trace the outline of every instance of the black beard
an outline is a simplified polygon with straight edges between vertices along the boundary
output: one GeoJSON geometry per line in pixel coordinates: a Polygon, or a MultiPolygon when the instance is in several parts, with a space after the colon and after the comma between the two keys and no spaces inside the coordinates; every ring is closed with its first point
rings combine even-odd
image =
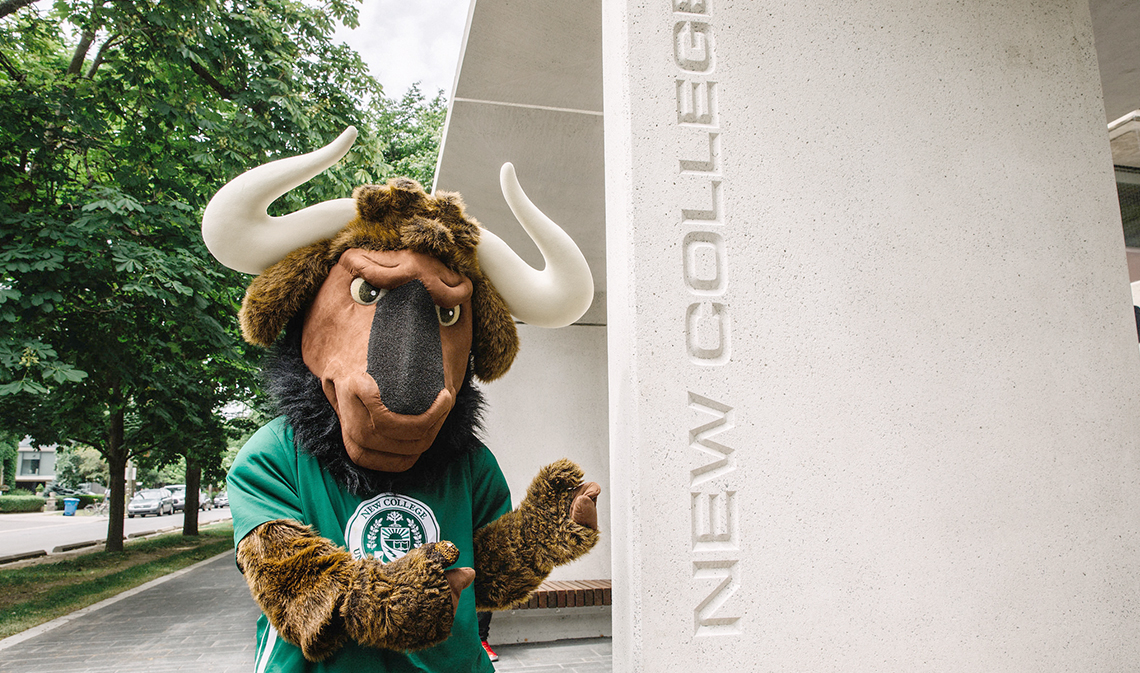
{"type": "Polygon", "coordinates": [[[430,448],[424,452],[409,470],[397,473],[381,472],[360,467],[352,461],[344,447],[339,419],[325,395],[319,378],[310,372],[302,359],[300,321],[293,320],[264,358],[262,373],[266,386],[280,413],[285,415],[294,432],[294,443],[297,449],[315,457],[321,466],[352,494],[363,498],[437,480],[451,463],[482,446],[478,436],[482,431],[481,420],[484,403],[483,394],[471,383],[473,363],[469,359],[464,381],[457,394],[455,403],[430,448]]]}

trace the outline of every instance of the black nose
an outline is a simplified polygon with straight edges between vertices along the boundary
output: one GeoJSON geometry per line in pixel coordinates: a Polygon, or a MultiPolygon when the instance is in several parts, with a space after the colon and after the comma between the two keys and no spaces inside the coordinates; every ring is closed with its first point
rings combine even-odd
{"type": "Polygon", "coordinates": [[[410,415],[422,414],[429,408],[445,385],[439,324],[434,301],[421,281],[414,280],[390,291],[377,302],[369,338],[367,371],[378,384],[381,400],[388,409],[396,413],[410,415]]]}

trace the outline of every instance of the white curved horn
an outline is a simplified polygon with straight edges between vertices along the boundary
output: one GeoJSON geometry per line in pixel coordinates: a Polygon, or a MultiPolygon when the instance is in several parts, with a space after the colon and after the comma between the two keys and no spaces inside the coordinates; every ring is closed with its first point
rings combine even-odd
{"type": "Polygon", "coordinates": [[[231,180],[214,195],[203,213],[202,236],[209,250],[224,266],[246,273],[259,274],[294,250],[333,235],[357,216],[355,201],[349,197],[326,201],[280,217],[270,217],[265,210],[279,196],[304,183],[336,163],[348,152],[357,136],[356,128],[349,127],[329,145],[310,153],[274,161],[252,169],[231,180]]]}
{"type": "Polygon", "coordinates": [[[485,229],[481,231],[478,252],[481,268],[506,302],[512,314],[525,323],[543,327],[562,327],[572,323],[582,316],[591,304],[593,296],[593,281],[587,262],[574,241],[555,223],[538,209],[524,193],[517,179],[513,165],[507,162],[501,167],[500,182],[504,197],[516,218],[534,241],[545,260],[547,266],[541,271],[532,268],[498,237],[485,229]]]}

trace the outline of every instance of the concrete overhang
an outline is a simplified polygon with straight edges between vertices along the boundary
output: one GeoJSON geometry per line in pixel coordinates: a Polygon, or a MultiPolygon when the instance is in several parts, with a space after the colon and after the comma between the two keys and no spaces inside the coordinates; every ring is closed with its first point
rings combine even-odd
{"type": "Polygon", "coordinates": [[[1133,0],[1091,0],[1089,5],[1093,24],[1093,30],[1104,98],[1105,122],[1110,122],[1140,108],[1140,3],[1133,0]]]}
{"type": "Polygon", "coordinates": [[[514,163],[521,185],[536,206],[564,228],[578,244],[590,264],[595,285],[595,301],[579,324],[605,323],[605,248],[603,134],[601,71],[601,1],[569,2],[546,0],[472,0],[435,181],[435,191],[460,191],[472,215],[502,238],[532,266],[543,268],[542,258],[503,200],[497,179],[503,162],[514,163]]]}

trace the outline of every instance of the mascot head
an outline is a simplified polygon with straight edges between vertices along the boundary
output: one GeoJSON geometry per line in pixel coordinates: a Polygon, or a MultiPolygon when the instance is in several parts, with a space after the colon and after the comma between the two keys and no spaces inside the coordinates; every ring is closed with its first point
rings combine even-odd
{"type": "Polygon", "coordinates": [[[227,267],[257,275],[248,289],[238,318],[246,341],[268,347],[287,325],[300,325],[300,355],[338,419],[343,449],[354,465],[369,471],[399,473],[410,469],[434,443],[463,390],[469,368],[480,380],[491,381],[507,372],[518,350],[518,340],[512,315],[525,323],[548,327],[566,326],[581,317],[592,301],[593,287],[587,262],[569,236],[537,209],[523,193],[510,163],[499,174],[504,197],[547,261],[541,273],[527,265],[504,242],[467,215],[458,194],[427,195],[417,182],[403,178],[355,189],[353,197],[328,201],[278,218],[267,215],[268,204],[337,162],[350,148],[357,134],[351,127],[329,145],[309,154],[279,160],[250,170],[225,185],[208,204],[203,217],[203,238],[212,254],[227,267]]]}

